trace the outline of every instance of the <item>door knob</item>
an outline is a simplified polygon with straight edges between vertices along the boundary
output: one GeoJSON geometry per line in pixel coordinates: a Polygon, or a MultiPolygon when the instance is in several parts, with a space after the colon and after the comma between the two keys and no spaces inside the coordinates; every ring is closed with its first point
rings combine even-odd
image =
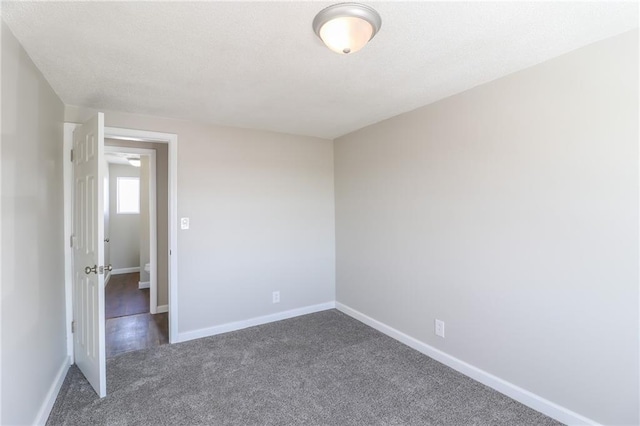
{"type": "Polygon", "coordinates": [[[110,264],[104,267],[105,271],[112,271],[113,269],[112,265],[110,264]]]}
{"type": "Polygon", "coordinates": [[[97,265],[95,265],[92,267],[86,266],[85,269],[85,274],[89,274],[93,272],[93,273],[97,274],[97,265]]]}

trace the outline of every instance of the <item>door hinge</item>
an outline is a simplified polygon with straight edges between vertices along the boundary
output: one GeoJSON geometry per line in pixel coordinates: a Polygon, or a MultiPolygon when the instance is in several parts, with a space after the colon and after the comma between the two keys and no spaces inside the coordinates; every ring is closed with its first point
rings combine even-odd
{"type": "Polygon", "coordinates": [[[73,248],[73,244],[74,238],[73,234],[69,236],[71,237],[70,238],[69,243],[71,248],[73,248]]]}
{"type": "Polygon", "coordinates": [[[71,323],[71,332],[74,333],[75,333],[75,321],[74,319],[71,323]]]}
{"type": "Polygon", "coordinates": [[[70,151],[70,161],[73,162],[74,158],[74,151],[72,148],[70,151]]]}

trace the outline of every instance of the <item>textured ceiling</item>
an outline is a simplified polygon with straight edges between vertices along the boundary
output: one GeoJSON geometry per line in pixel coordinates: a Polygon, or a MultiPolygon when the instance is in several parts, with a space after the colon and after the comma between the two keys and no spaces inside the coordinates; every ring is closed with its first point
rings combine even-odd
{"type": "Polygon", "coordinates": [[[2,16],[65,104],[194,120],[224,125],[333,138],[535,64],[590,43],[638,27],[638,3],[592,2],[367,2],[382,14],[382,29],[366,48],[352,55],[340,56],[324,47],[310,28],[316,12],[333,3],[329,2],[2,2],[2,16]]]}
{"type": "Polygon", "coordinates": [[[107,163],[114,164],[127,165],[131,165],[127,159],[140,159],[140,155],[136,154],[129,154],[113,152],[106,152],[104,155],[105,160],[107,163]]]}

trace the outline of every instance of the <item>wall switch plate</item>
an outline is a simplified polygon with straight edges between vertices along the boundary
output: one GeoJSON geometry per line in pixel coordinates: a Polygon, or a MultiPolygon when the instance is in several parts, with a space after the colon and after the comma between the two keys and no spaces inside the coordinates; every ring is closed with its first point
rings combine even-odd
{"type": "Polygon", "coordinates": [[[435,334],[443,338],[445,337],[445,322],[437,319],[435,321],[435,334]]]}
{"type": "Polygon", "coordinates": [[[280,301],[280,292],[278,291],[274,291],[272,294],[272,303],[279,303],[280,301]]]}
{"type": "Polygon", "coordinates": [[[181,218],[180,223],[182,231],[183,230],[189,229],[189,218],[188,218],[184,217],[186,218],[181,218]]]}

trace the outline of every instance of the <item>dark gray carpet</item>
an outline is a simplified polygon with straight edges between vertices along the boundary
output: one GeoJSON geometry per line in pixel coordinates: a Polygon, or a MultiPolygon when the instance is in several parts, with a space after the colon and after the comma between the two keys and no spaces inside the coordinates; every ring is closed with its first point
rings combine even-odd
{"type": "Polygon", "coordinates": [[[290,425],[294,424],[329,425],[558,425],[555,421],[510,399],[335,310],[331,310],[212,337],[124,354],[108,360],[107,367],[108,397],[99,400],[75,365],[70,370],[48,420],[47,425],[290,425]]]}

